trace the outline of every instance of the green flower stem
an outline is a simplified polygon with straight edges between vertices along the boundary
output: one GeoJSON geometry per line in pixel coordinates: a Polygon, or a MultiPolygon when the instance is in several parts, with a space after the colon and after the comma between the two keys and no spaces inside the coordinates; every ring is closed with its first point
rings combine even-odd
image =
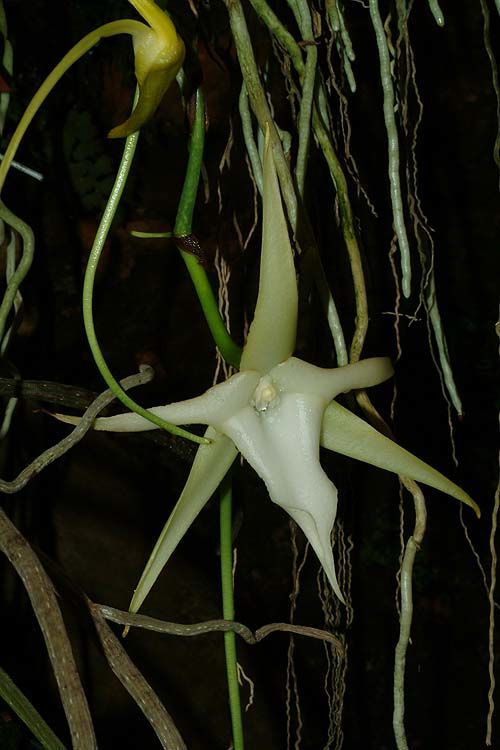
{"type": "Polygon", "coordinates": [[[96,336],[93,315],[93,293],[95,276],[103,246],[106,240],[130,171],[139,136],[138,131],[127,137],[119,169],[92,246],[85,274],[83,293],[83,318],[88,341],[96,364],[109,388],[118,399],[129,409],[147,419],[158,427],[180,437],[186,438],[194,442],[206,444],[210,441],[171,424],[158,417],[136,403],[122,388],[111,372],[105,361],[96,336]]]}
{"type": "MultiPolygon", "coordinates": [[[[192,220],[197,194],[203,156],[205,127],[205,112],[203,95],[200,88],[196,94],[196,105],[191,137],[188,164],[183,188],[178,208],[174,231],[174,236],[180,237],[190,235],[192,231],[192,220]]],[[[220,314],[215,296],[206,273],[195,256],[185,251],[178,245],[180,251],[193,283],[209,328],[218,349],[226,362],[238,368],[242,350],[234,342],[229,334],[220,314]]]]}
{"type": "Polygon", "coordinates": [[[45,750],[65,750],[65,747],[30,702],[5,671],[0,668],[0,696],[29,729],[45,750]]]}
{"type": "MultiPolygon", "coordinates": [[[[221,485],[220,516],[220,547],[223,620],[233,621],[235,616],[233,590],[232,553],[232,486],[230,474],[225,477],[221,485]]],[[[224,641],[229,702],[231,717],[233,741],[233,750],[244,750],[244,742],[237,666],[236,645],[236,636],[234,631],[224,632],[224,641]]]]}

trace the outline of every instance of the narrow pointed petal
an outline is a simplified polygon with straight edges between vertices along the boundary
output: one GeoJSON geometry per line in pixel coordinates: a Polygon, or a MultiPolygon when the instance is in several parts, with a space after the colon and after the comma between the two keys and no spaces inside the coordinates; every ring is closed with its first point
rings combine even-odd
{"type": "Polygon", "coordinates": [[[264,411],[259,413],[249,406],[224,424],[223,429],[265,483],[272,501],[281,506],[300,526],[318,557],[338,597],[343,600],[337,581],[330,538],[337,511],[337,491],[322,469],[319,460],[319,438],[324,402],[316,396],[284,393],[264,411]]]}
{"type": "MultiPolygon", "coordinates": [[[[220,425],[233,414],[247,405],[253,392],[259,381],[259,374],[251,371],[237,373],[224,382],[214,386],[198,397],[149,409],[150,412],[175,425],[204,424],[210,424],[216,427],[220,425]]],[[[118,432],[140,432],[159,428],[139,415],[130,412],[124,414],[107,417],[102,417],[95,420],[94,425],[94,430],[118,432]]],[[[69,417],[57,413],[55,417],[62,421],[73,424],[77,424],[81,418],[69,417]]]]}
{"type": "Polygon", "coordinates": [[[382,434],[336,402],[332,402],[325,411],[322,425],[321,444],[326,448],[390,471],[410,478],[439,490],[457,499],[473,508],[479,518],[480,510],[478,506],[467,493],[436,470],[382,434]]]}
{"type": "MultiPolygon", "coordinates": [[[[331,541],[331,529],[329,532],[327,525],[318,527],[311,513],[287,506],[283,508],[301,529],[314,551],[330,583],[334,592],[341,602],[345,604],[345,600],[341,591],[336,574],[335,566],[331,541]]],[[[326,499],[330,504],[334,503],[335,511],[336,516],[337,500],[337,491],[333,484],[332,485],[335,494],[328,492],[329,497],[317,498],[317,504],[324,504],[326,499]]]]}
{"type": "Polygon", "coordinates": [[[185,486],[180,497],[160,535],[141,577],[130,604],[129,610],[134,614],[138,611],[170,557],[196,517],[215,491],[229,469],[237,455],[237,450],[230,439],[209,427],[204,436],[214,441],[209,445],[202,445],[198,450],[185,486]]]}
{"type": "Polygon", "coordinates": [[[273,159],[271,146],[267,136],[264,152],[263,177],[263,221],[259,289],[255,312],[241,360],[240,368],[256,370],[264,373],[290,356],[295,348],[298,298],[295,269],[287,225],[283,210],[279,185],[273,159]]]}
{"type": "Polygon", "coordinates": [[[322,397],[327,403],[341,393],[354,389],[364,388],[376,385],[383,382],[392,376],[394,371],[390,359],[385,357],[369,358],[346,366],[330,369],[321,368],[305,362],[294,357],[290,357],[287,361],[274,368],[269,374],[274,383],[278,386],[279,390],[294,393],[310,393],[322,397]]]}

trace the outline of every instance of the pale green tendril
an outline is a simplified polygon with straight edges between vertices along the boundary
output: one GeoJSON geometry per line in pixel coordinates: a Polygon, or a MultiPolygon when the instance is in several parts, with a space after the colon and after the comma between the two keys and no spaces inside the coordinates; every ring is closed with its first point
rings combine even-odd
{"type": "Polygon", "coordinates": [[[342,59],[344,69],[351,93],[356,93],[356,82],[351,63],[355,61],[355,54],[350,36],[344,20],[343,14],[336,0],[326,0],[326,7],[328,20],[330,24],[335,44],[342,59]]]}
{"type": "MultiPolygon", "coordinates": [[[[445,23],[444,16],[439,4],[438,0],[428,0],[429,8],[438,26],[443,27],[445,23]]],[[[500,0],[496,0],[497,4],[500,0]]]]}
{"type": "Polygon", "coordinates": [[[261,196],[263,189],[262,163],[259,154],[259,150],[254,138],[253,129],[252,117],[249,106],[248,99],[248,95],[244,81],[242,85],[239,98],[239,110],[244,140],[256,185],[261,196]]]}
{"type": "Polygon", "coordinates": [[[3,340],[8,317],[12,309],[15,304],[19,288],[30,268],[33,260],[34,252],[34,235],[31,227],[23,221],[7,208],[4,203],[0,199],[0,218],[20,235],[22,243],[22,254],[19,262],[7,285],[0,308],[0,341],[3,340]]]}
{"type": "MultiPolygon", "coordinates": [[[[14,318],[10,326],[1,340],[0,349],[0,356],[5,356],[14,332],[16,323],[16,319],[21,309],[23,303],[23,299],[18,287],[13,302],[14,314],[14,318]]],[[[6,249],[6,269],[5,278],[8,287],[16,270],[16,236],[12,231],[6,249]]],[[[2,221],[2,229],[4,229],[4,224],[2,221]]]]}
{"type": "MultiPolygon", "coordinates": [[[[317,49],[314,43],[307,45],[305,67],[302,79],[302,91],[298,123],[298,131],[299,141],[295,173],[299,197],[304,198],[305,178],[309,155],[311,128],[311,123],[318,57],[317,49]]],[[[300,17],[301,21],[300,28],[303,37],[314,42],[312,25],[310,12],[308,6],[300,3],[301,12],[300,17]]]]}
{"type": "Polygon", "coordinates": [[[397,750],[409,750],[407,740],[404,720],[405,710],[405,678],[407,649],[410,642],[411,630],[413,615],[413,573],[415,558],[421,546],[425,533],[427,516],[425,499],[421,490],[414,481],[405,479],[403,483],[413,496],[415,511],[415,523],[413,533],[406,544],[400,572],[401,598],[400,628],[398,641],[395,650],[393,697],[394,701],[393,720],[393,729],[397,750]]]}
{"type": "MultiPolygon", "coordinates": [[[[490,25],[490,14],[486,0],[480,0],[480,2],[483,18],[483,37],[485,49],[490,63],[492,81],[493,89],[495,94],[496,104],[497,132],[495,138],[493,149],[493,156],[496,166],[500,171],[500,87],[497,61],[491,44],[490,25]]],[[[497,8],[500,15],[500,0],[496,0],[497,4],[497,8]]]]}
{"type": "Polygon", "coordinates": [[[387,40],[378,5],[378,0],[370,0],[369,5],[371,19],[375,33],[379,57],[381,80],[384,95],[383,110],[388,142],[388,167],[394,226],[399,245],[401,259],[402,287],[404,296],[408,298],[411,293],[411,268],[410,251],[405,222],[399,170],[399,142],[394,110],[395,103],[391,72],[390,58],[387,40]]]}
{"type": "Polygon", "coordinates": [[[456,385],[451,365],[449,353],[446,338],[443,329],[436,293],[434,272],[432,272],[428,284],[428,289],[426,292],[426,304],[436,343],[443,380],[450,399],[458,415],[463,415],[463,410],[462,403],[456,385]]]}
{"type": "Polygon", "coordinates": [[[146,239],[169,238],[174,237],[173,232],[145,232],[136,230],[132,230],[130,233],[133,237],[146,239]]]}
{"type": "Polygon", "coordinates": [[[118,172],[93,243],[85,273],[83,292],[83,316],[87,339],[97,366],[109,388],[118,399],[129,409],[147,419],[158,427],[178,436],[183,437],[197,443],[208,443],[206,439],[171,424],[153,414],[135,402],[122,388],[111,372],[104,358],[96,335],[93,317],[93,293],[95,277],[100,257],[130,172],[139,136],[139,130],[126,137],[125,144],[118,172]]]}

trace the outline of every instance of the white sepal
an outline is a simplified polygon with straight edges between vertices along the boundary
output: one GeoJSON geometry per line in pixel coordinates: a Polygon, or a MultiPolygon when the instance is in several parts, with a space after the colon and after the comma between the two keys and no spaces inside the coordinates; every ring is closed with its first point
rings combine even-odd
{"type": "Polygon", "coordinates": [[[321,445],[331,450],[412,479],[437,489],[457,499],[473,508],[479,518],[480,510],[478,506],[466,492],[435,469],[379,432],[364,421],[337,403],[333,401],[325,411],[322,424],[321,445]]]}
{"type": "Polygon", "coordinates": [[[252,369],[265,374],[274,366],[290,357],[295,347],[297,320],[298,296],[295,270],[292,250],[270,143],[267,135],[264,152],[263,167],[263,221],[259,289],[255,311],[241,359],[241,370],[252,369]]]}
{"type": "Polygon", "coordinates": [[[198,449],[184,489],[159,537],[143,572],[130,604],[130,611],[134,613],[139,609],[170,557],[196,517],[218,487],[237,455],[237,451],[231,440],[209,427],[204,435],[213,441],[208,445],[201,445],[198,449]]]}

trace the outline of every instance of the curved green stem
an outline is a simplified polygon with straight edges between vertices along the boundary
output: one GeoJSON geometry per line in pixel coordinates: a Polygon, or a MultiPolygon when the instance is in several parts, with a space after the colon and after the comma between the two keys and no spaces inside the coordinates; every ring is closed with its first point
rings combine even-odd
{"type": "MultiPolygon", "coordinates": [[[[0,195],[2,190],[9,170],[21,141],[31,122],[46,98],[63,75],[73,64],[103,38],[117,34],[126,33],[132,34],[143,28],[143,24],[133,20],[125,20],[108,23],[89,33],[74,46],[55,67],[41,85],[28,105],[11,139],[0,164],[0,195]]],[[[34,253],[34,236],[30,227],[7,208],[4,203],[0,201],[0,218],[21,235],[23,246],[21,261],[9,282],[0,307],[0,341],[2,340],[8,315],[11,309],[19,287],[31,266],[34,253]]]]}
{"type": "MultiPolygon", "coordinates": [[[[204,145],[205,121],[204,101],[202,91],[198,89],[196,95],[196,107],[190,143],[189,157],[184,184],[178,208],[174,231],[174,236],[181,237],[191,234],[193,213],[197,194],[202,162],[204,145]]],[[[180,251],[193,283],[206,320],[217,347],[226,362],[238,368],[242,350],[235,343],[228,332],[219,311],[216,299],[206,273],[195,256],[186,252],[178,245],[180,251]]]]}
{"type": "Polygon", "coordinates": [[[132,34],[142,31],[145,27],[140,21],[125,19],[106,24],[90,32],[77,43],[71,49],[54,68],[41,85],[31,100],[24,113],[10,141],[0,166],[0,194],[3,188],[5,180],[20,143],[28,127],[41,106],[54,87],[68,69],[103,38],[125,33],[132,34]]]}
{"type": "Polygon", "coordinates": [[[194,442],[206,444],[211,441],[166,422],[138,404],[124,391],[112,374],[105,361],[96,336],[93,318],[93,292],[95,276],[101,253],[127,180],[134,155],[139,135],[138,131],[127,137],[118,172],[92,246],[85,274],[83,293],[83,318],[88,341],[96,364],[109,388],[118,399],[129,409],[147,419],[158,427],[178,436],[186,438],[194,442]]]}
{"type": "MultiPolygon", "coordinates": [[[[235,616],[234,607],[232,561],[232,482],[230,472],[221,483],[220,516],[220,542],[221,576],[223,619],[233,621],[235,616]]],[[[229,702],[231,717],[233,740],[233,750],[244,750],[244,741],[237,667],[235,631],[224,632],[224,641],[229,702]]]]}
{"type": "Polygon", "coordinates": [[[0,341],[3,340],[5,328],[8,316],[14,303],[19,287],[24,279],[30,268],[32,263],[34,252],[34,235],[31,227],[10,211],[0,199],[0,219],[4,220],[6,224],[15,230],[20,234],[22,241],[22,255],[15,271],[10,278],[0,306],[0,341]]]}

